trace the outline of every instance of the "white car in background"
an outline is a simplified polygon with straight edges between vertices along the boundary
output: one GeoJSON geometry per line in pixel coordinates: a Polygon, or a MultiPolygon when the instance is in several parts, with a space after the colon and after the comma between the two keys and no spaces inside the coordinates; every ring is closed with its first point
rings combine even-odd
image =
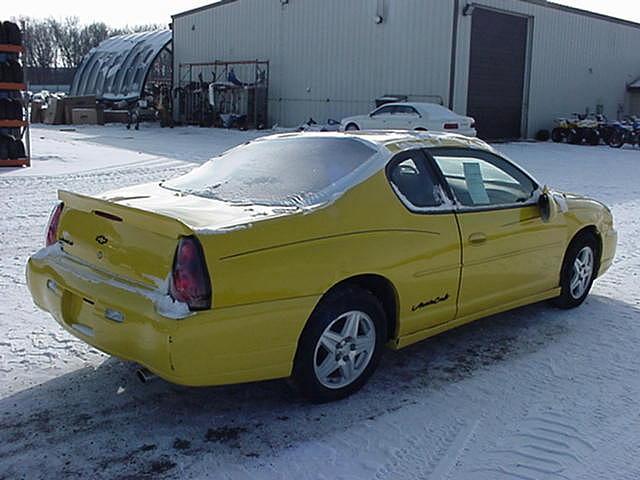
{"type": "Polygon", "coordinates": [[[431,103],[405,102],[398,103],[388,103],[379,107],[367,115],[361,115],[344,118],[341,122],[341,130],[396,130],[441,131],[461,134],[466,136],[475,137],[477,133],[475,126],[475,121],[472,117],[462,116],[440,105],[431,103]]]}

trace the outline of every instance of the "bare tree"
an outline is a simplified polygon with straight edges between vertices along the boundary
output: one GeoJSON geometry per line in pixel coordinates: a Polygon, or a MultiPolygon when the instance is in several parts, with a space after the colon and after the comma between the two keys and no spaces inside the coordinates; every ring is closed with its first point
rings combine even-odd
{"type": "Polygon", "coordinates": [[[101,21],[86,25],[81,25],[77,17],[68,17],[64,19],[56,19],[52,17],[45,19],[39,19],[28,17],[21,17],[18,21],[23,30],[24,44],[26,48],[25,58],[26,65],[46,68],[63,67],[76,68],[88,52],[106,39],[116,35],[155,30],[163,28],[162,26],[155,24],[127,26],[120,28],[111,28],[101,21]]]}
{"type": "Polygon", "coordinates": [[[51,17],[47,21],[48,25],[51,30],[56,42],[57,47],[60,55],[60,59],[63,67],[76,67],[80,62],[84,55],[80,35],[79,19],[76,17],[68,17],[63,20],[57,20],[51,17]]]}
{"type": "Polygon", "coordinates": [[[30,66],[48,68],[56,65],[57,61],[57,53],[58,51],[56,43],[51,31],[47,26],[45,21],[28,17],[19,17],[18,23],[23,31],[23,42],[26,47],[25,56],[25,65],[30,66]]]}
{"type": "Polygon", "coordinates": [[[111,30],[104,22],[96,22],[82,27],[80,31],[80,37],[81,51],[82,59],[86,53],[106,39],[113,35],[111,30]]]}

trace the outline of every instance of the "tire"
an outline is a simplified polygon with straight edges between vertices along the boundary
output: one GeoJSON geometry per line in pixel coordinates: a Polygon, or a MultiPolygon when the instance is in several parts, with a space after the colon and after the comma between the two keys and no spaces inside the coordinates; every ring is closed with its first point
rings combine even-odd
{"type": "Polygon", "coordinates": [[[541,129],[536,133],[535,138],[538,141],[543,142],[547,142],[550,138],[550,133],[549,131],[545,129],[541,129]]]}
{"type": "Polygon", "coordinates": [[[573,239],[566,252],[562,267],[560,280],[561,292],[560,296],[553,301],[557,307],[565,309],[574,308],[582,304],[589,292],[598,270],[599,266],[597,242],[595,238],[592,234],[584,233],[573,239]]]}
{"type": "Polygon", "coordinates": [[[361,388],[373,373],[379,362],[386,340],[386,317],[380,301],[369,291],[356,287],[348,286],[334,293],[329,293],[317,306],[311,316],[300,338],[292,372],[291,383],[304,396],[316,403],[329,402],[349,396],[361,388]]]}
{"type": "Polygon", "coordinates": [[[15,159],[19,158],[19,149],[17,148],[16,141],[13,137],[9,137],[7,140],[7,157],[10,159],[15,159]]]}
{"type": "Polygon", "coordinates": [[[24,144],[21,139],[16,139],[14,143],[15,155],[16,153],[16,158],[25,158],[26,156],[26,150],[24,144]]]}
{"type": "Polygon", "coordinates": [[[0,62],[0,82],[10,82],[12,81],[11,76],[12,75],[9,64],[6,62],[0,62]]]}
{"type": "Polygon", "coordinates": [[[613,132],[613,129],[609,127],[604,127],[601,131],[601,136],[604,143],[608,145],[610,139],[613,132]]]}
{"type": "Polygon", "coordinates": [[[5,37],[6,43],[14,45],[22,45],[22,34],[18,25],[14,23],[6,20],[3,24],[3,29],[5,33],[5,37]]]}
{"type": "Polygon", "coordinates": [[[570,130],[567,136],[567,140],[569,144],[575,144],[573,145],[581,144],[583,139],[582,135],[579,131],[571,129],[573,130],[570,130]]]}
{"type": "Polygon", "coordinates": [[[22,65],[18,61],[14,60],[8,60],[7,62],[9,66],[10,74],[11,81],[17,83],[23,83],[24,79],[24,73],[22,65]]]}
{"type": "Polygon", "coordinates": [[[620,131],[621,130],[617,130],[613,132],[612,133],[608,141],[608,145],[613,148],[621,148],[624,144],[624,132],[620,131]]]}
{"type": "Polygon", "coordinates": [[[0,160],[4,160],[9,159],[9,139],[5,137],[0,137],[0,160]]]}
{"type": "Polygon", "coordinates": [[[600,136],[598,132],[596,130],[590,129],[585,134],[585,139],[588,145],[595,146],[599,145],[600,141],[600,136]]]}
{"type": "Polygon", "coordinates": [[[354,123],[350,123],[345,127],[345,131],[356,131],[361,129],[354,123]]]}
{"type": "Polygon", "coordinates": [[[4,118],[11,120],[23,120],[23,111],[21,103],[18,100],[14,99],[6,102],[4,118]]]}
{"type": "Polygon", "coordinates": [[[551,137],[552,141],[556,143],[560,143],[563,142],[565,136],[562,128],[554,128],[551,133],[551,137]]]}

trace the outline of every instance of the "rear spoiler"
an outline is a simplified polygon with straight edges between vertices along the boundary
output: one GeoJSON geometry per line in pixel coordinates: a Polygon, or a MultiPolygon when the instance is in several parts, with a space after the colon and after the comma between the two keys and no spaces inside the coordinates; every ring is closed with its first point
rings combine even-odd
{"type": "Polygon", "coordinates": [[[58,198],[69,208],[89,213],[99,212],[105,215],[105,213],[131,225],[171,238],[178,238],[195,234],[193,230],[177,219],[166,216],[150,211],[127,206],[93,197],[78,194],[64,190],[58,190],[58,198]]]}

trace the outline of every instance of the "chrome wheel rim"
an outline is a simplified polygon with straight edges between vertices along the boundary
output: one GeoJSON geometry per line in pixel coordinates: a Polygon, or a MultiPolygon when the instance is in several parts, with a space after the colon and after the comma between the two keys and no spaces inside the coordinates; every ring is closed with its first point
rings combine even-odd
{"type": "Polygon", "coordinates": [[[592,248],[587,245],[578,252],[573,264],[572,274],[569,287],[570,293],[574,299],[578,299],[582,297],[589,287],[594,269],[594,256],[592,248]]]}
{"type": "Polygon", "coordinates": [[[376,343],[376,334],[374,324],[371,318],[367,313],[357,310],[343,313],[329,324],[320,337],[315,348],[313,359],[314,372],[317,379],[323,386],[332,389],[342,388],[354,382],[364,371],[371,361],[376,343]]]}

